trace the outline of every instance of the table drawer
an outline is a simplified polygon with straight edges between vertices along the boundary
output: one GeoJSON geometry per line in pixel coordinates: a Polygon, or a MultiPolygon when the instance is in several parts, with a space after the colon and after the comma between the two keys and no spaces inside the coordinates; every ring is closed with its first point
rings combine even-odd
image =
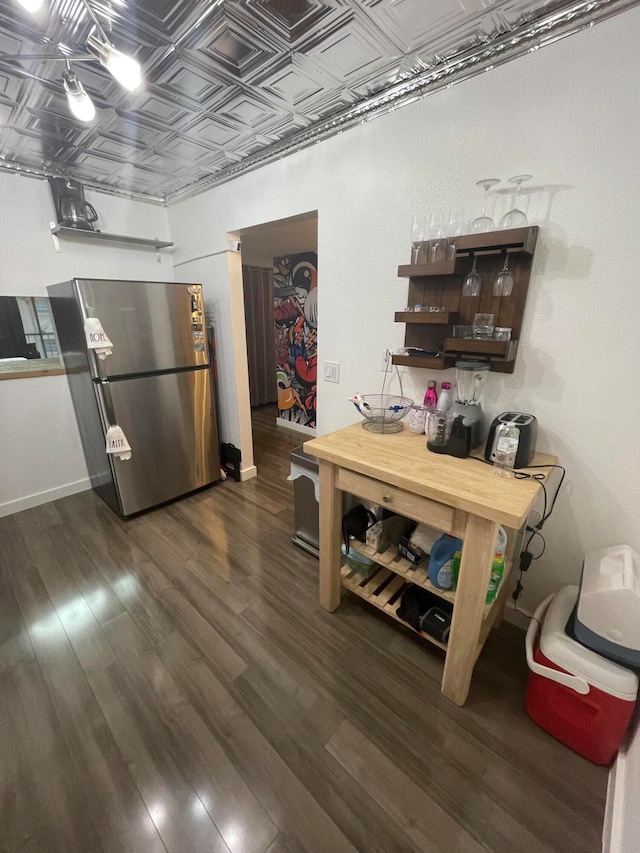
{"type": "Polygon", "coordinates": [[[466,514],[457,511],[453,508],[429,499],[346,469],[340,467],[337,478],[337,487],[341,490],[371,501],[387,508],[392,511],[430,525],[446,533],[463,536],[466,514]]]}

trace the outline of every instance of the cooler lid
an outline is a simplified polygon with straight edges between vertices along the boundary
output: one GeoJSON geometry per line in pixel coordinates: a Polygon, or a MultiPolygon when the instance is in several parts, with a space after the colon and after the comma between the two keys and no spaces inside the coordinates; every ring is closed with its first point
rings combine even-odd
{"type": "Polygon", "coordinates": [[[582,574],[577,613],[578,621],[591,631],[606,640],[628,649],[640,652],[640,557],[628,545],[619,545],[588,553],[585,557],[582,574]]]}
{"type": "Polygon", "coordinates": [[[556,594],[545,615],[540,636],[540,649],[543,655],[555,664],[571,674],[582,678],[593,686],[615,697],[628,701],[635,701],[638,689],[638,677],[632,672],[604,658],[581,645],[566,634],[565,628],[578,597],[578,586],[568,585],[561,588],[556,594]]]}

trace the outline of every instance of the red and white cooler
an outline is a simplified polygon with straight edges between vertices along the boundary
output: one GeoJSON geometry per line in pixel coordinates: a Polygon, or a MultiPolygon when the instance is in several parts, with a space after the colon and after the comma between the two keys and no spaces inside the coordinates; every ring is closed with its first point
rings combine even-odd
{"type": "Polygon", "coordinates": [[[609,765],[616,756],[631,718],[638,693],[638,678],[636,674],[584,647],[567,635],[564,629],[575,606],[579,590],[577,586],[565,586],[542,602],[531,621],[526,637],[527,659],[530,671],[526,695],[526,712],[534,722],[575,751],[596,764],[609,765]]]}

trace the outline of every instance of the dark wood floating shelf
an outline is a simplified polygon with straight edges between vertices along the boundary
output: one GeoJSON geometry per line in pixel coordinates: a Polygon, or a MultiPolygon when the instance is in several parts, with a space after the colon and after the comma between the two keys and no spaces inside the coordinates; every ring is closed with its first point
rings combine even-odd
{"type": "Polygon", "coordinates": [[[406,355],[393,355],[392,363],[403,366],[443,370],[454,366],[457,360],[476,359],[489,363],[491,371],[512,373],[515,367],[535,248],[539,229],[532,227],[463,235],[457,239],[455,260],[446,263],[403,265],[398,268],[398,277],[409,277],[407,305],[435,305],[444,307],[444,312],[395,312],[395,322],[405,322],[405,347],[432,352],[444,351],[441,358],[406,355]],[[511,328],[511,341],[465,339],[445,337],[452,332],[444,327],[453,323],[472,327],[476,313],[493,314],[495,327],[511,328]],[[513,280],[512,293],[508,296],[493,296],[494,285],[507,257],[513,280]],[[463,295],[463,282],[475,263],[482,280],[479,296],[472,297],[463,295]]]}
{"type": "Polygon", "coordinates": [[[457,324],[459,315],[458,312],[430,312],[423,311],[419,312],[395,312],[394,322],[399,322],[415,324],[446,325],[457,324]]]}
{"type": "Polygon", "coordinates": [[[453,274],[455,269],[455,260],[449,262],[425,264],[402,265],[398,267],[398,277],[408,277],[437,276],[453,274]]]}
{"type": "Polygon", "coordinates": [[[56,236],[61,237],[78,237],[81,239],[92,239],[100,241],[126,243],[153,247],[157,249],[173,247],[174,243],[153,238],[143,238],[75,228],[57,225],[51,227],[51,233],[56,236]]]}
{"type": "Polygon", "coordinates": [[[400,355],[394,354],[392,357],[392,364],[400,366],[427,368],[435,370],[443,370],[452,366],[452,361],[444,358],[428,357],[400,355]]]}
{"type": "Polygon", "coordinates": [[[515,356],[517,349],[517,341],[506,341],[490,339],[467,339],[447,338],[444,342],[444,353],[467,354],[493,356],[498,356],[507,361],[512,360],[515,356]]]}
{"type": "Polygon", "coordinates": [[[398,277],[429,277],[455,274],[456,270],[456,262],[460,258],[468,257],[470,253],[483,254],[499,254],[505,251],[511,253],[521,252],[526,254],[533,255],[539,230],[537,226],[531,226],[525,228],[511,229],[464,235],[457,238],[456,255],[456,261],[428,264],[417,264],[399,265],[398,270],[398,277]]]}

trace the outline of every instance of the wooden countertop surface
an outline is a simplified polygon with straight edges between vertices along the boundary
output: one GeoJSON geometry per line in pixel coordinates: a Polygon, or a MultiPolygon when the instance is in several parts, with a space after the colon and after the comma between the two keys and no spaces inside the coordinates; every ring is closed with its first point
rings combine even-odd
{"type": "MultiPolygon", "coordinates": [[[[526,518],[540,490],[539,481],[496,477],[492,467],[474,458],[461,459],[429,452],[426,447],[426,437],[410,433],[406,427],[398,434],[376,434],[364,430],[361,422],[305,442],[305,451],[321,459],[442,503],[518,529],[526,518]]],[[[557,461],[555,456],[536,453],[532,465],[552,465],[557,461]]],[[[550,473],[543,470],[535,473],[550,473]]]]}

